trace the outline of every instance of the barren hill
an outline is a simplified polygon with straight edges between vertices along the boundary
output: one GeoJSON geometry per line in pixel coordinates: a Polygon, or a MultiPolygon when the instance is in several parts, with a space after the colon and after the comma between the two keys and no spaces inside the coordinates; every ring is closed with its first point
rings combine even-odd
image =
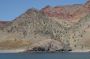
{"type": "Polygon", "coordinates": [[[21,48],[25,49],[40,50],[40,49],[43,50],[50,48],[49,49],[53,51],[59,50],[60,52],[62,49],[66,51],[69,50],[90,50],[90,42],[89,44],[90,40],[90,13],[89,8],[90,3],[89,1],[83,5],[78,4],[72,5],[63,6],[53,7],[48,6],[42,9],[43,10],[31,9],[27,10],[26,12],[19,16],[15,19],[10,22],[7,26],[2,29],[4,30],[0,30],[0,49],[16,49],[21,48]]]}

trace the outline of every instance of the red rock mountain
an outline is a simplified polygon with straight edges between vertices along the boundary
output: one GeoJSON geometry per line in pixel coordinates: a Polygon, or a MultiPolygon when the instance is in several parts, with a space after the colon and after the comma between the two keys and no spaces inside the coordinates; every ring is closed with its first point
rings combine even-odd
{"type": "Polygon", "coordinates": [[[42,50],[46,51],[50,50],[48,51],[62,51],[60,50],[67,51],[75,51],[79,52],[79,50],[82,51],[88,51],[86,50],[90,51],[90,1],[89,1],[84,4],[78,4],[62,6],[52,7],[48,6],[40,10],[32,9],[27,10],[27,11],[19,16],[8,24],[8,22],[5,22],[1,21],[0,23],[0,27],[5,27],[4,29],[0,28],[1,29],[3,30],[0,30],[0,50],[6,50],[11,49],[9,50],[16,49],[20,49],[37,51],[42,51],[42,50]],[[73,21],[74,22],[69,22],[69,21],[73,21]],[[9,26],[5,26],[7,25],[9,26]]]}
{"type": "MultiPolygon", "coordinates": [[[[45,7],[40,10],[42,12],[50,17],[55,17],[61,19],[65,19],[66,20],[75,22],[76,21],[77,22],[80,18],[86,16],[89,12],[90,14],[90,0],[89,0],[84,4],[78,4],[70,5],[62,6],[58,6],[54,7],[48,6],[45,7]]],[[[0,21],[0,27],[5,27],[6,26],[8,22],[6,21],[0,21]]],[[[30,12],[32,11],[28,12],[29,10],[27,11],[28,13],[27,17],[28,15],[29,17],[31,13],[30,12]]]]}
{"type": "Polygon", "coordinates": [[[43,12],[47,15],[51,17],[56,17],[68,20],[72,21],[70,20],[74,20],[81,19],[79,18],[86,16],[89,12],[90,14],[90,1],[88,1],[84,4],[76,4],[72,5],[60,6],[53,7],[49,6],[47,6],[41,10],[43,12]]]}

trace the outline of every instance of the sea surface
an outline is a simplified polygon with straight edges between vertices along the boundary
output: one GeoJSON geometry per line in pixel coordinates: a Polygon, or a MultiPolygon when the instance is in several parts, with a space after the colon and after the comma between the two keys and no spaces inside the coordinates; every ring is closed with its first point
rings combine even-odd
{"type": "Polygon", "coordinates": [[[75,53],[69,52],[71,53],[1,53],[0,55],[0,59],[90,59],[90,53],[77,53],[73,52],[75,53]]]}

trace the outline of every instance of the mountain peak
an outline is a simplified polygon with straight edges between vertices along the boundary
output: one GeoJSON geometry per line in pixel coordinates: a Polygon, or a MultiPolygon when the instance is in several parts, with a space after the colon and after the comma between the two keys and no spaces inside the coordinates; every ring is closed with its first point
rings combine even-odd
{"type": "Polygon", "coordinates": [[[90,0],[88,0],[85,4],[86,7],[89,8],[90,8],[90,0]]]}
{"type": "Polygon", "coordinates": [[[38,12],[38,10],[34,8],[30,8],[32,9],[28,9],[25,13],[29,14],[34,12],[38,12]]]}
{"type": "Polygon", "coordinates": [[[29,9],[28,8],[27,12],[37,12],[37,9],[33,8],[29,9]]]}

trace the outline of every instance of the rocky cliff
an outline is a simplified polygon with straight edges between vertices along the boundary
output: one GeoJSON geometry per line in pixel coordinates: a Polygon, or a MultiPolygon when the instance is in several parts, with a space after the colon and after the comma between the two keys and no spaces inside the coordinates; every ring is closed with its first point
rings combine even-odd
{"type": "Polygon", "coordinates": [[[32,51],[58,51],[65,50],[63,51],[80,50],[90,50],[90,44],[89,46],[90,42],[89,44],[90,38],[90,18],[89,3],[90,5],[89,1],[83,5],[78,4],[72,5],[63,6],[53,7],[48,6],[40,10],[34,9],[30,9],[28,10],[24,13],[15,19],[8,23],[6,27],[3,28],[3,30],[0,30],[0,49],[16,49],[21,48],[32,51]]]}

